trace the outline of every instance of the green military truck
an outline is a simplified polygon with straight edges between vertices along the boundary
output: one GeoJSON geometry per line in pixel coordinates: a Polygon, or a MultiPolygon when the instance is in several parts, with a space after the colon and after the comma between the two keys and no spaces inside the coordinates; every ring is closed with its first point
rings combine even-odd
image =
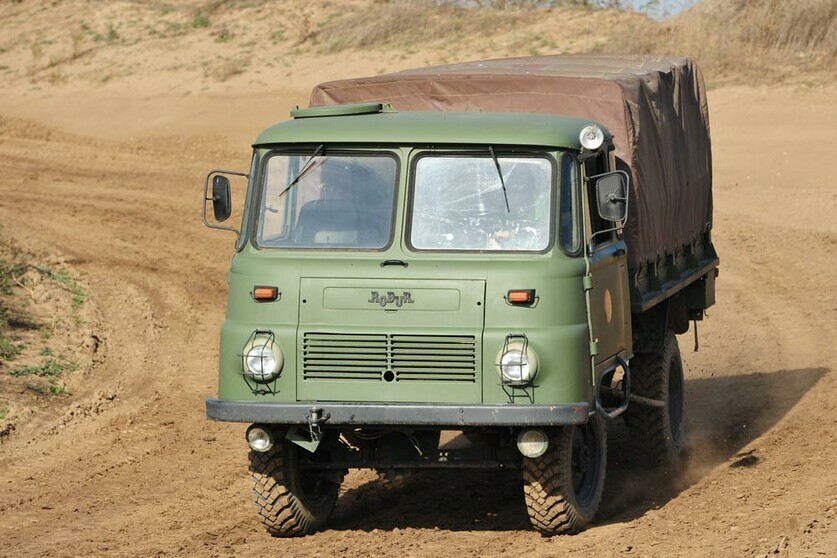
{"type": "Polygon", "coordinates": [[[206,413],[213,420],[250,423],[246,433],[258,517],[270,533],[281,537],[307,534],[324,527],[349,468],[370,468],[381,472],[428,468],[512,468],[522,471],[523,493],[533,527],[544,534],[577,533],[591,523],[601,502],[606,464],[606,420],[625,420],[638,455],[654,466],[676,467],[684,452],[684,379],[677,338],[713,304],[718,258],[712,244],[711,154],[705,89],[700,72],[690,59],[623,56],[548,56],[457,64],[321,84],[313,90],[309,107],[291,111],[292,118],[267,129],[255,141],[250,173],[210,172],[204,187],[204,223],[239,235],[229,274],[228,306],[221,333],[218,398],[207,399],[206,413]],[[231,215],[229,174],[249,180],[240,230],[219,224],[231,215]],[[469,443],[440,444],[441,432],[460,431],[469,443]]]}

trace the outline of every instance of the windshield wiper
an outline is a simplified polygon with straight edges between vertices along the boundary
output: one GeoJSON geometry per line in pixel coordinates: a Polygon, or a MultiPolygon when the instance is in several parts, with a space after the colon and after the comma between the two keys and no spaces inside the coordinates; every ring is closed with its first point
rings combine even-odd
{"type": "Polygon", "coordinates": [[[496,168],[501,184],[503,192],[506,208],[508,213],[510,213],[510,209],[506,186],[504,180],[498,158],[497,157],[492,146],[489,146],[488,148],[496,168]]]}
{"type": "Polygon", "coordinates": [[[286,187],[277,197],[281,197],[283,195],[299,181],[308,171],[312,169],[314,165],[312,164],[315,159],[325,151],[324,144],[319,145],[312,155],[305,164],[301,170],[297,175],[286,187]]]}

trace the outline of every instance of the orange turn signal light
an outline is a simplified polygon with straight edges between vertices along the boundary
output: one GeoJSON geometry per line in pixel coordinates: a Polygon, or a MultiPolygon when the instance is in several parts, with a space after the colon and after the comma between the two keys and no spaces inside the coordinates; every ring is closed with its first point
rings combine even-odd
{"type": "Polygon", "coordinates": [[[535,289],[526,289],[524,290],[509,290],[505,299],[511,304],[532,304],[535,300],[535,289]]]}
{"type": "Polygon", "coordinates": [[[277,300],[279,296],[279,291],[278,287],[272,286],[255,286],[253,290],[253,297],[256,302],[271,302],[277,300]]]}

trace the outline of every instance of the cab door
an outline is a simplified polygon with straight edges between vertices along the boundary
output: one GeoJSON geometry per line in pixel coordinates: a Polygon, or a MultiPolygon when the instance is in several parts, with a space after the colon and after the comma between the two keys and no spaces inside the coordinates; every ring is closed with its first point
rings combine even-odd
{"type": "Polygon", "coordinates": [[[590,306],[593,330],[593,338],[597,343],[597,352],[594,361],[597,366],[607,367],[616,355],[626,358],[626,340],[627,316],[625,306],[627,291],[627,279],[625,242],[614,239],[595,245],[589,258],[592,283],[590,298],[590,306]]]}
{"type": "Polygon", "coordinates": [[[605,155],[601,153],[595,157],[588,159],[583,163],[584,187],[584,216],[590,274],[590,312],[593,331],[592,335],[597,351],[593,358],[598,373],[613,366],[616,356],[627,357],[627,338],[630,318],[627,279],[627,253],[625,241],[614,230],[616,223],[606,221],[599,216],[596,205],[594,183],[586,181],[587,177],[598,175],[608,171],[605,155]]]}

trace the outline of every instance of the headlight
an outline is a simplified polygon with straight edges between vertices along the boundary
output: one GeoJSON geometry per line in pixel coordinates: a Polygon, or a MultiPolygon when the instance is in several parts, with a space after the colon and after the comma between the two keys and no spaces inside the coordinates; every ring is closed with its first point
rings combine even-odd
{"type": "Polygon", "coordinates": [[[503,379],[510,383],[520,383],[529,379],[530,369],[530,363],[528,357],[521,350],[511,350],[502,355],[500,366],[503,379]]]}
{"type": "Polygon", "coordinates": [[[262,377],[271,375],[275,369],[277,359],[275,354],[270,347],[263,346],[253,347],[248,351],[246,357],[246,365],[251,374],[255,377],[262,377]]]}
{"type": "Polygon", "coordinates": [[[501,381],[503,384],[515,386],[524,386],[530,384],[534,379],[537,373],[538,363],[537,357],[534,351],[526,341],[515,340],[506,343],[505,352],[501,352],[497,366],[501,381]]]}
{"type": "Polygon", "coordinates": [[[283,367],[284,361],[283,354],[280,348],[274,342],[271,334],[271,337],[256,336],[245,346],[242,357],[244,373],[255,381],[265,383],[273,380],[278,377],[283,367]]]}
{"type": "Polygon", "coordinates": [[[540,429],[528,429],[520,432],[517,438],[517,446],[522,455],[531,458],[535,458],[539,457],[545,453],[549,445],[549,441],[548,437],[544,431],[540,429]]]}
{"type": "Polygon", "coordinates": [[[252,450],[259,452],[267,452],[273,447],[274,442],[269,430],[265,427],[259,425],[253,424],[246,430],[246,437],[248,445],[252,450]]]}
{"type": "Polygon", "coordinates": [[[592,151],[598,149],[603,144],[604,138],[603,130],[598,126],[594,124],[589,124],[581,130],[579,139],[582,146],[587,149],[592,151]]]}

